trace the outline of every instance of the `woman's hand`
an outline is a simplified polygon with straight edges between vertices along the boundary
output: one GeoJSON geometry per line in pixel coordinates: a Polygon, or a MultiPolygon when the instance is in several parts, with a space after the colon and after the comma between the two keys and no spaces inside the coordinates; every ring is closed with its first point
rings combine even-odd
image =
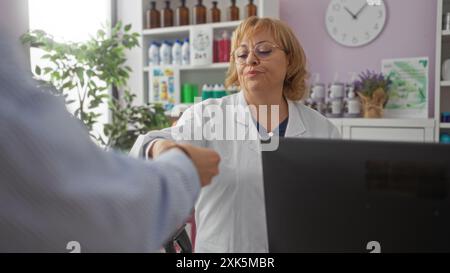
{"type": "Polygon", "coordinates": [[[220,157],[218,153],[211,149],[204,148],[198,147],[188,144],[178,144],[172,141],[168,140],[157,140],[153,145],[149,152],[149,156],[156,158],[164,152],[170,149],[175,148],[179,148],[189,156],[193,163],[196,168],[199,175],[200,181],[202,187],[209,185],[211,182],[212,178],[219,174],[219,169],[220,157]]]}

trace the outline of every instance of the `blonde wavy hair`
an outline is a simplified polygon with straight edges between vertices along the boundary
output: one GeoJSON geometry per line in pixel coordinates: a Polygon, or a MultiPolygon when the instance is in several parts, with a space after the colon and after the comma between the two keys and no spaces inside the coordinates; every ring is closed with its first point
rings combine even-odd
{"type": "MultiPolygon", "coordinates": [[[[290,27],[285,23],[277,19],[269,18],[261,18],[253,16],[246,19],[239,25],[233,34],[231,49],[232,53],[238,48],[244,37],[250,38],[256,33],[260,31],[269,31],[272,35],[280,47],[286,52],[288,63],[286,76],[284,80],[283,93],[286,98],[295,101],[303,99],[307,93],[307,80],[309,76],[306,66],[306,57],[303,49],[290,27]]],[[[226,87],[230,87],[234,85],[240,87],[234,54],[230,55],[230,65],[225,82],[226,87]]]]}

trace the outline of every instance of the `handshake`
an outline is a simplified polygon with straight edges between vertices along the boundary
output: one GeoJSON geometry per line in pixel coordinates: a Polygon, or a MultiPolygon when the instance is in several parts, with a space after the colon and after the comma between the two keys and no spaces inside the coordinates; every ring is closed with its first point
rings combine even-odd
{"type": "Polygon", "coordinates": [[[220,162],[220,157],[218,153],[211,149],[204,148],[198,147],[188,144],[179,144],[169,140],[158,140],[153,143],[148,155],[151,158],[156,158],[163,153],[168,150],[173,148],[177,148],[183,151],[192,161],[197,170],[200,180],[201,185],[202,187],[206,186],[210,184],[213,177],[219,174],[219,170],[218,166],[220,162]]]}

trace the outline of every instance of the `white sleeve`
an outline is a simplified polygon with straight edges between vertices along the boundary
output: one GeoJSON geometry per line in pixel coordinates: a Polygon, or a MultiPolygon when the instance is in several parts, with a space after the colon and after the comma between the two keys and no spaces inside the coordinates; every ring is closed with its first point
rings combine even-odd
{"type": "Polygon", "coordinates": [[[156,131],[152,131],[144,135],[140,135],[131,149],[130,155],[134,157],[142,157],[147,158],[148,150],[156,139],[161,139],[172,140],[177,142],[188,143],[196,146],[205,147],[205,142],[202,136],[202,123],[200,111],[202,106],[198,104],[187,109],[180,118],[175,126],[156,131]],[[200,132],[200,137],[196,136],[200,132]]]}

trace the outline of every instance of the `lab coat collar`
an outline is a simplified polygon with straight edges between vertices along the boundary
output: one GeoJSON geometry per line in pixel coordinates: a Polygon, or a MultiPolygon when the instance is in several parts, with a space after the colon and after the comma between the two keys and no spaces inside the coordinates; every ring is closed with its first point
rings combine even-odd
{"type": "MultiPolygon", "coordinates": [[[[290,137],[302,135],[306,132],[306,128],[303,120],[299,111],[299,110],[295,104],[295,102],[287,99],[288,104],[288,108],[289,118],[287,128],[285,134],[286,137],[290,137]]],[[[240,91],[238,95],[238,105],[244,106],[245,112],[238,111],[236,115],[236,121],[241,124],[247,127],[250,125],[248,118],[250,114],[246,100],[245,101],[244,91],[240,91]]],[[[256,126],[253,126],[254,128],[256,130],[256,126]]]]}

